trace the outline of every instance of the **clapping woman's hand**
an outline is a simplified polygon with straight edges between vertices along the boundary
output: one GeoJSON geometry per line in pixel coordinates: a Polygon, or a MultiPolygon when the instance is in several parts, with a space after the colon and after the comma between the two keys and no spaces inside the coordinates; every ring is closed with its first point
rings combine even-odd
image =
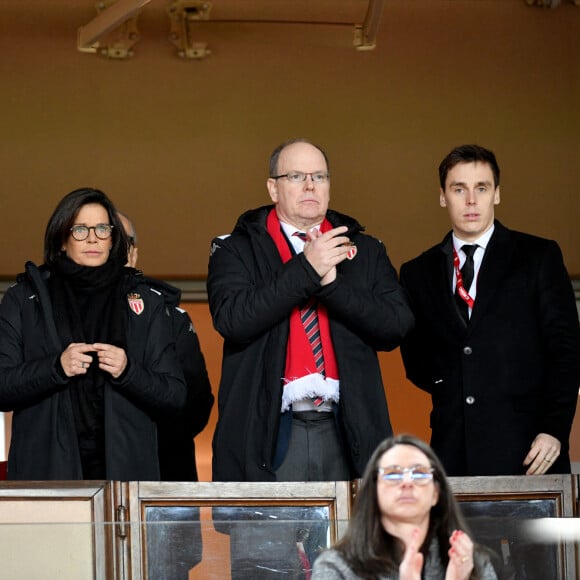
{"type": "Polygon", "coordinates": [[[449,560],[446,573],[445,580],[465,580],[469,578],[474,566],[473,553],[474,555],[474,548],[473,543],[468,535],[464,532],[460,530],[455,530],[450,537],[450,542],[451,546],[448,552],[449,560]]]}
{"type": "Polygon", "coordinates": [[[420,532],[418,528],[413,531],[411,541],[406,547],[403,559],[399,567],[399,580],[421,580],[421,574],[424,559],[423,555],[419,550],[420,547],[418,538],[420,532]]]}

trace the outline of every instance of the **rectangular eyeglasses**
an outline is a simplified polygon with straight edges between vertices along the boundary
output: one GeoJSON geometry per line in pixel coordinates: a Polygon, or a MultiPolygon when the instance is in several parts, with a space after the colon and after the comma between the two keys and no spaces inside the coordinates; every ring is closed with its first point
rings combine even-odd
{"type": "Polygon", "coordinates": [[[432,481],[434,476],[434,468],[430,468],[422,466],[415,466],[407,468],[403,468],[399,466],[391,466],[387,467],[378,467],[378,474],[379,480],[383,481],[390,485],[397,485],[403,482],[407,473],[409,476],[409,480],[418,485],[425,485],[432,481]]]}

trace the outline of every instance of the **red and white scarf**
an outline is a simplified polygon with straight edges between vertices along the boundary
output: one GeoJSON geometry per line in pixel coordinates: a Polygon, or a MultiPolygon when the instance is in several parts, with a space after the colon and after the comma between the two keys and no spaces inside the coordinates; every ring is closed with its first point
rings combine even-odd
{"type": "MultiPolygon", "coordinates": [[[[339,402],[339,388],[338,369],[331,337],[327,311],[323,304],[318,302],[317,309],[326,377],[317,372],[312,348],[305,331],[300,315],[300,309],[295,306],[290,315],[290,326],[287,347],[285,373],[283,378],[284,386],[281,412],[287,411],[293,402],[318,396],[325,400],[339,402]]],[[[267,230],[275,243],[284,264],[293,257],[282,229],[274,208],[272,209],[267,218],[267,230]]],[[[319,228],[323,233],[333,228],[326,218],[319,228]]]]}

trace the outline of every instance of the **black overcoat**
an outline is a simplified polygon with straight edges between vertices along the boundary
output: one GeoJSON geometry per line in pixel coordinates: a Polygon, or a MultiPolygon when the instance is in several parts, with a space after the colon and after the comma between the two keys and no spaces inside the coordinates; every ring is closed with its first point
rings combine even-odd
{"type": "Polygon", "coordinates": [[[469,324],[465,324],[457,311],[452,291],[452,240],[451,233],[440,243],[401,267],[401,283],[407,292],[416,317],[415,329],[401,347],[408,378],[417,386],[431,394],[433,407],[431,414],[432,444],[450,475],[514,475],[526,473],[523,462],[536,435],[546,433],[556,437],[562,444],[561,455],[551,468],[550,473],[570,473],[569,438],[577,401],[580,378],[580,332],[573,290],[557,242],[506,229],[498,221],[486,250],[477,281],[477,295],[469,324]]]}

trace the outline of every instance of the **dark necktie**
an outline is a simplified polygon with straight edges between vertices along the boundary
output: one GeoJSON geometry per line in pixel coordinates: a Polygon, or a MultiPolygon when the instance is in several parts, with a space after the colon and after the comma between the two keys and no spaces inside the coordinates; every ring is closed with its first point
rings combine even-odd
{"type": "MultiPolygon", "coordinates": [[[[313,352],[317,371],[324,376],[325,374],[324,363],[317,310],[317,303],[314,298],[310,298],[304,307],[300,309],[300,314],[302,322],[313,352]]],[[[307,241],[307,234],[297,231],[292,234],[298,237],[304,241],[307,241]]]]}
{"type": "MultiPolygon", "coordinates": [[[[474,276],[474,261],[473,257],[477,248],[477,244],[466,244],[461,247],[461,250],[466,254],[466,259],[462,268],[461,269],[461,274],[463,282],[463,287],[467,293],[468,292],[472,284],[474,276]]],[[[469,320],[468,305],[459,295],[456,288],[455,298],[462,316],[467,323],[469,320]]]]}

